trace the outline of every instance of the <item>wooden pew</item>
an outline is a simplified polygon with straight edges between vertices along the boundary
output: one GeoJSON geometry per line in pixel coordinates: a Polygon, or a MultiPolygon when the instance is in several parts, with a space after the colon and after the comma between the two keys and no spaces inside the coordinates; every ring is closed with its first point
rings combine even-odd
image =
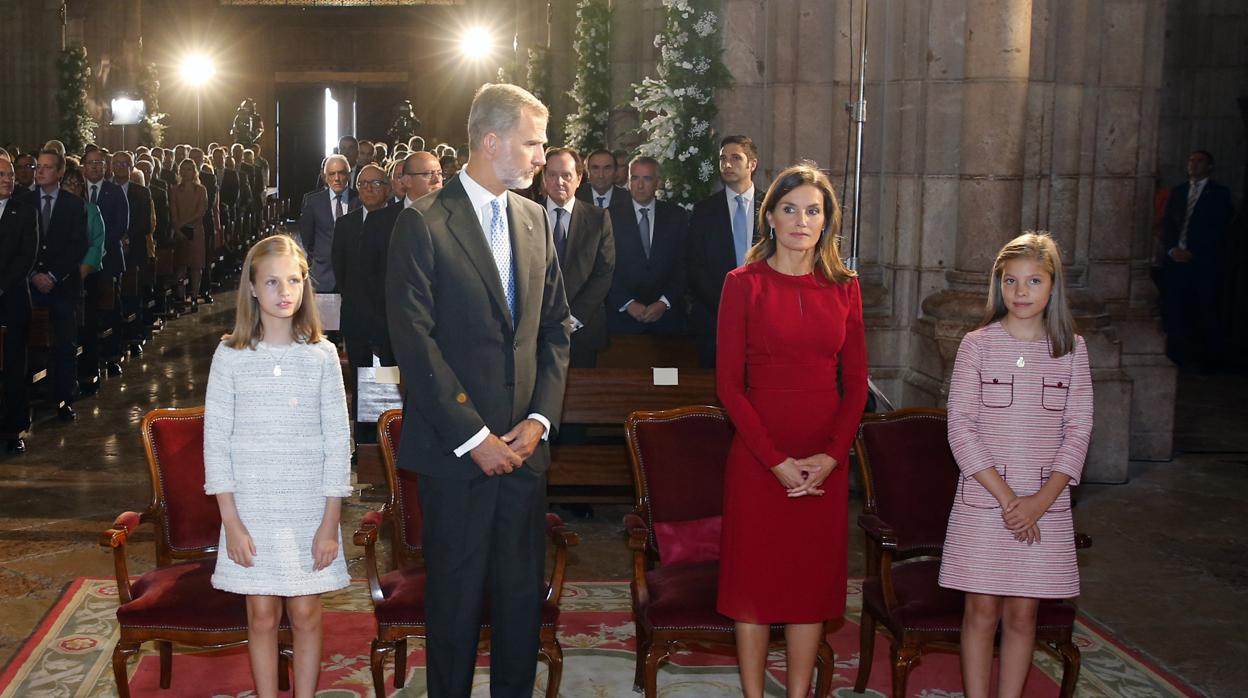
{"type": "Polygon", "coordinates": [[[636,410],[659,410],[688,405],[718,405],[714,382],[714,371],[707,369],[680,369],[678,386],[655,386],[651,368],[569,369],[562,421],[563,425],[584,425],[588,426],[586,442],[576,445],[557,443],[552,446],[552,463],[548,476],[549,502],[608,502],[631,503],[633,499],[631,472],[623,436],[623,425],[629,413],[636,410]]]}

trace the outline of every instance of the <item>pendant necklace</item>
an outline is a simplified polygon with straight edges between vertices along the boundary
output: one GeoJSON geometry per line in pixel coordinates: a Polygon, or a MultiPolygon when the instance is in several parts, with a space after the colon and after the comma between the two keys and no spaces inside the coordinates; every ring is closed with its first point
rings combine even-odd
{"type": "Polygon", "coordinates": [[[280,357],[276,357],[266,348],[264,348],[265,352],[274,363],[272,374],[276,377],[282,376],[282,370],[281,363],[285,356],[287,355],[294,346],[293,344],[282,353],[280,357]]]}
{"type": "Polygon", "coordinates": [[[1016,366],[1020,368],[1026,367],[1025,366],[1025,362],[1024,358],[1021,354],[1016,362],[1016,366]]]}

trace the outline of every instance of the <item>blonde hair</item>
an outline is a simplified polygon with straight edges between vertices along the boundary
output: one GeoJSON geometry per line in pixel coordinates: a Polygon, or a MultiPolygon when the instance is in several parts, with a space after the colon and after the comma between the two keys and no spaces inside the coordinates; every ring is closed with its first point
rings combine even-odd
{"type": "Polygon", "coordinates": [[[235,349],[254,348],[263,337],[259,304],[253,293],[256,270],[259,265],[272,258],[291,257],[296,258],[303,281],[303,289],[301,301],[292,318],[292,331],[295,341],[310,344],[318,343],[322,338],[322,330],[305,253],[291,237],[284,235],[273,235],[258,242],[248,251],[243,265],[239,290],[237,295],[235,324],[232,332],[223,336],[222,341],[229,347],[235,349]]]}
{"type": "Polygon", "coordinates": [[[835,283],[843,283],[856,276],[856,272],[848,268],[840,258],[838,242],[842,219],[840,205],[828,179],[814,164],[808,161],[802,161],[783,170],[772,183],[764,198],[757,224],[759,240],[747,253],[746,263],[768,259],[776,253],[777,244],[765,215],[774,211],[783,197],[795,189],[808,185],[816,187],[823,195],[824,225],[815,247],[816,261],[815,265],[825,279],[835,283]]]}
{"type": "Polygon", "coordinates": [[[1002,319],[1008,312],[1001,292],[1003,268],[1007,262],[1018,259],[1032,260],[1040,263],[1052,279],[1051,293],[1043,313],[1046,331],[1049,339],[1051,357],[1057,358],[1072,352],[1075,347],[1076,328],[1066,292],[1060,249],[1047,231],[1027,231],[1002,246],[994,262],[982,327],[1002,319]]]}

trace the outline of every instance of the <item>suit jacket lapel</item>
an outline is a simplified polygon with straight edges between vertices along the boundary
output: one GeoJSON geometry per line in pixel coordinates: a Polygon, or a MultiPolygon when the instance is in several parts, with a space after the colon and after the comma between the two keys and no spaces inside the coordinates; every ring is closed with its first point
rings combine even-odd
{"type": "MultiPolygon", "coordinates": [[[[443,208],[446,219],[446,228],[464,250],[483,281],[490,295],[505,317],[512,320],[496,264],[479,221],[465,190],[458,179],[452,179],[443,189],[438,199],[443,208]]],[[[513,255],[513,267],[515,256],[515,225],[512,229],[513,255]]]]}
{"type": "MultiPolygon", "coordinates": [[[[531,243],[539,233],[534,230],[534,221],[531,216],[521,214],[520,196],[509,190],[507,212],[514,273],[517,315],[523,315],[523,308],[534,292],[529,272],[540,266],[544,269],[544,255],[539,263],[537,256],[546,246],[531,243]]],[[[513,324],[521,318],[515,317],[513,324]]],[[[541,230],[546,230],[542,225],[541,230]]]]}

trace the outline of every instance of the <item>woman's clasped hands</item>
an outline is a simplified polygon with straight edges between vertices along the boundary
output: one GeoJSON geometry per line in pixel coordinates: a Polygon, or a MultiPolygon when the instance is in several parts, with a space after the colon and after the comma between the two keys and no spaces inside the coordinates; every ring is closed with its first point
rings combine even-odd
{"type": "Polygon", "coordinates": [[[838,465],[837,460],[822,452],[802,459],[787,458],[779,464],[771,468],[771,471],[785,488],[788,497],[793,498],[805,496],[820,496],[825,493],[820,486],[838,465]]]}

